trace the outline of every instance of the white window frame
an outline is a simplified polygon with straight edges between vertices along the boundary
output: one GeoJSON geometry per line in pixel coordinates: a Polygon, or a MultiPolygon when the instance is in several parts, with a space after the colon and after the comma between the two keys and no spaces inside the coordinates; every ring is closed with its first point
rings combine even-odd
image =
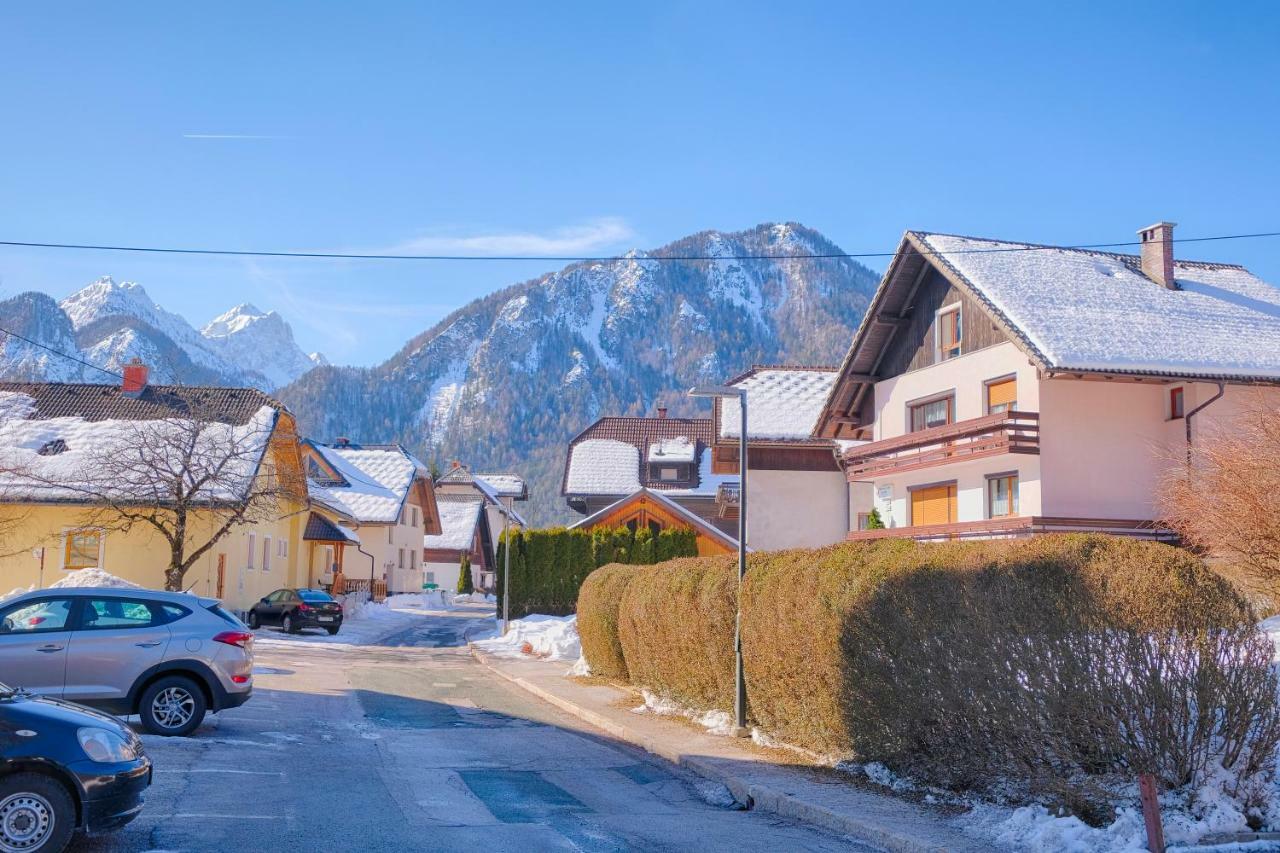
{"type": "Polygon", "coordinates": [[[105,528],[93,526],[77,526],[63,528],[59,546],[58,565],[59,570],[65,572],[81,571],[85,568],[94,568],[103,569],[105,557],[105,544],[107,533],[105,528]],[[99,541],[98,546],[98,554],[96,567],[68,568],[66,562],[68,539],[71,534],[84,532],[97,532],[99,541]]]}
{"type": "Polygon", "coordinates": [[[965,353],[964,339],[965,335],[965,321],[961,303],[957,302],[940,308],[935,312],[934,329],[934,345],[935,363],[939,363],[959,357],[965,353]],[[959,333],[958,350],[955,354],[947,358],[943,358],[941,330],[943,317],[952,313],[956,314],[959,333]]]}
{"type": "Polygon", "coordinates": [[[985,516],[989,520],[1017,517],[1021,513],[1020,492],[1020,473],[1016,471],[1007,471],[986,475],[984,489],[985,516]],[[1007,514],[998,516],[993,514],[993,497],[992,484],[997,481],[1011,481],[1011,487],[1007,499],[1011,512],[1007,514]]]}
{"type": "Polygon", "coordinates": [[[397,557],[397,569],[406,569],[406,549],[399,547],[397,557]]]}
{"type": "Polygon", "coordinates": [[[246,568],[250,570],[255,570],[255,565],[257,542],[257,536],[256,532],[251,531],[247,533],[248,539],[248,559],[246,568]]]}
{"type": "Polygon", "coordinates": [[[394,525],[388,525],[387,530],[387,544],[394,544],[394,525]]]}
{"type": "Polygon", "coordinates": [[[262,561],[262,570],[268,573],[271,569],[271,554],[272,537],[268,535],[263,538],[262,561]]]}

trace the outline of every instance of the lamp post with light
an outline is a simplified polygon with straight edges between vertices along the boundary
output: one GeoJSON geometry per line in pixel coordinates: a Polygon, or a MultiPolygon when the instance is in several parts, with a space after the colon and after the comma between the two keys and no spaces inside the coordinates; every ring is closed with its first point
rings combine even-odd
{"type": "Polygon", "coordinates": [[[747,525],[747,468],[748,464],[747,413],[747,397],[745,389],[723,385],[695,386],[688,391],[689,397],[721,399],[737,399],[740,411],[739,462],[738,584],[734,642],[735,658],[735,690],[734,707],[736,735],[747,736],[748,732],[746,721],[746,690],[742,648],[742,594],[746,571],[747,525]]]}

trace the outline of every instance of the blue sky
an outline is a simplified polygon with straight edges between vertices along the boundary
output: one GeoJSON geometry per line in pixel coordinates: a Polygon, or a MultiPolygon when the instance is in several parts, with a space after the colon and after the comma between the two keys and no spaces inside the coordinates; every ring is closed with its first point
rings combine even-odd
{"type": "MultiPolygon", "coordinates": [[[[890,251],[906,227],[1057,243],[1121,242],[1157,218],[1177,220],[1181,237],[1280,229],[1280,6],[1264,3],[988,4],[718,3],[310,3],[8,4],[0,13],[0,239],[264,249],[595,254],[652,246],[707,228],[736,229],[791,219],[817,228],[848,251],[890,251]]],[[[469,299],[561,265],[552,262],[416,263],[251,260],[0,249],[0,297],[35,288],[61,298],[101,274],[141,282],[155,299],[198,325],[240,300],[283,312],[303,345],[345,363],[374,364],[469,299]]],[[[1179,254],[1243,263],[1280,284],[1280,239],[1197,245],[1179,254]]]]}

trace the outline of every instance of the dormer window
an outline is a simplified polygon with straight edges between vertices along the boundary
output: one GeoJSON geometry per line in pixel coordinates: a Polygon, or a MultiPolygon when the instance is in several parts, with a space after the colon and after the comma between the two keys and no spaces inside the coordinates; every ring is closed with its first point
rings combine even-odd
{"type": "Polygon", "coordinates": [[[681,479],[680,473],[680,469],[676,467],[662,467],[660,469],[659,478],[664,481],[681,479]]]}
{"type": "Polygon", "coordinates": [[[944,361],[962,355],[962,339],[963,335],[962,310],[960,304],[955,304],[939,311],[936,316],[935,324],[938,361],[944,361]]]}

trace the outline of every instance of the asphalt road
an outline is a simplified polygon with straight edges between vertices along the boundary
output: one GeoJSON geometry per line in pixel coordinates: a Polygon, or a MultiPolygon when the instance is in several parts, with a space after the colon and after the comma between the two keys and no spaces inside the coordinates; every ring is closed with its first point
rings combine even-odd
{"type": "Polygon", "coordinates": [[[142,815],[121,833],[73,842],[74,851],[369,851],[392,850],[500,851],[861,851],[867,847],[760,813],[726,808],[727,792],[603,734],[495,677],[466,654],[462,636],[484,611],[479,608],[430,616],[377,646],[339,648],[320,644],[262,645],[258,649],[255,697],[245,706],[213,717],[189,739],[145,738],[155,765],[155,780],[142,815]]]}

